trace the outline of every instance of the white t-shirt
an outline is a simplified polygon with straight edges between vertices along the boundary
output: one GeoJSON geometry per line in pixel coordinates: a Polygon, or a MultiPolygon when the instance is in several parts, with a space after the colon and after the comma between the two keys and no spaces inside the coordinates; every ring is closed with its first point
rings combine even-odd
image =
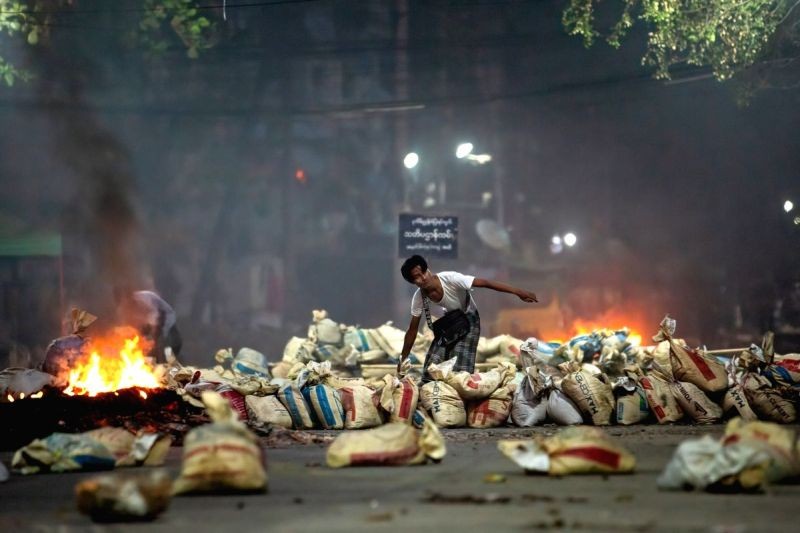
{"type": "MultiPolygon", "coordinates": [[[[443,289],[443,296],[440,302],[436,302],[429,298],[429,307],[432,315],[437,314],[435,311],[437,307],[443,308],[445,312],[451,310],[460,309],[466,312],[470,311],[477,310],[474,298],[470,293],[469,304],[465,309],[468,290],[470,292],[474,280],[474,276],[465,275],[454,271],[447,271],[437,273],[443,289]]],[[[420,289],[417,289],[412,298],[411,311],[411,315],[416,317],[421,316],[424,312],[422,295],[420,289]]]]}

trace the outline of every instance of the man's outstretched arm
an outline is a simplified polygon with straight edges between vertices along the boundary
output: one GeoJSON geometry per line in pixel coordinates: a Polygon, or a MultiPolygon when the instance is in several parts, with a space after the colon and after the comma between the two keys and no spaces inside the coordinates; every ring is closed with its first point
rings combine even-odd
{"type": "Polygon", "coordinates": [[[492,280],[480,278],[475,278],[473,281],[472,287],[479,287],[488,288],[499,292],[503,292],[515,295],[523,301],[530,303],[538,301],[536,294],[532,292],[512,286],[508,284],[492,280]]]}

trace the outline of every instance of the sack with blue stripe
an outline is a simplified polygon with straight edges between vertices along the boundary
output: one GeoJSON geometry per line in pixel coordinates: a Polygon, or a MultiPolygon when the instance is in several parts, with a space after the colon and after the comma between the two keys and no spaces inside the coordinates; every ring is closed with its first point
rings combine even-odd
{"type": "Polygon", "coordinates": [[[334,389],[325,385],[320,384],[309,388],[303,391],[309,400],[320,426],[325,429],[344,429],[344,410],[338,392],[334,389]]]}
{"type": "Polygon", "coordinates": [[[295,429],[313,429],[315,425],[312,416],[311,411],[299,387],[294,384],[289,384],[279,389],[277,394],[280,401],[288,411],[295,429]]]}

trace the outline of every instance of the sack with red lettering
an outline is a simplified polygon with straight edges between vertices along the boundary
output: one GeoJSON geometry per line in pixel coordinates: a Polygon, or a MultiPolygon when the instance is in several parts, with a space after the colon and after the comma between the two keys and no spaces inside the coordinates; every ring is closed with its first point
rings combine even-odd
{"type": "Polygon", "coordinates": [[[541,473],[557,476],[576,474],[619,474],[630,473],[634,470],[636,461],[634,456],[611,439],[602,429],[586,426],[579,426],[562,429],[550,437],[535,437],[530,440],[500,440],[497,445],[500,452],[528,472],[541,473]]]}
{"type": "Polygon", "coordinates": [[[645,393],[649,407],[655,415],[659,424],[664,424],[679,421],[683,416],[683,412],[674,396],[671,392],[666,381],[651,373],[650,375],[641,377],[639,381],[645,393]]]}
{"type": "Polygon", "coordinates": [[[467,423],[469,427],[478,428],[490,428],[504,425],[511,412],[514,384],[509,384],[496,390],[487,398],[479,401],[471,402],[467,405],[467,423]]]}
{"type": "Polygon", "coordinates": [[[387,374],[384,378],[384,386],[380,398],[380,404],[389,415],[389,422],[401,422],[410,424],[418,403],[419,393],[417,386],[410,378],[406,377],[401,380],[391,374],[387,374]]]}
{"type": "Polygon", "coordinates": [[[345,411],[344,427],[347,429],[360,429],[371,428],[383,424],[383,419],[378,409],[379,403],[379,398],[375,391],[366,386],[360,385],[352,385],[354,386],[345,387],[338,389],[342,405],[345,411]]]}
{"type": "Polygon", "coordinates": [[[487,372],[470,374],[467,372],[458,372],[447,374],[444,378],[445,382],[456,390],[460,397],[466,401],[483,399],[489,397],[494,391],[510,382],[516,375],[516,366],[505,361],[493,369],[487,372]]]}
{"type": "MultiPolygon", "coordinates": [[[[723,413],[729,418],[740,417],[746,421],[751,421],[759,419],[750,404],[745,391],[741,384],[742,377],[751,371],[750,366],[754,369],[758,368],[758,360],[750,361],[755,358],[750,356],[750,352],[746,351],[738,355],[734,355],[726,366],[728,372],[730,387],[726,392],[723,399],[722,404],[723,413]],[[747,358],[743,361],[743,356],[747,358]]],[[[753,345],[756,350],[759,349],[753,345]]]]}
{"type": "Polygon", "coordinates": [[[676,380],[691,383],[697,386],[705,392],[725,391],[728,387],[728,378],[724,364],[719,361],[714,357],[677,342],[673,338],[677,321],[667,316],[661,323],[659,333],[652,338],[656,342],[668,341],[670,346],[670,360],[672,368],[672,373],[676,380]]]}
{"type": "Polygon", "coordinates": [[[615,406],[614,398],[611,386],[602,380],[604,377],[601,373],[596,376],[584,369],[576,370],[579,366],[574,363],[569,363],[564,366],[571,371],[561,380],[561,389],[580,409],[586,420],[591,420],[594,425],[610,425],[615,406]]]}

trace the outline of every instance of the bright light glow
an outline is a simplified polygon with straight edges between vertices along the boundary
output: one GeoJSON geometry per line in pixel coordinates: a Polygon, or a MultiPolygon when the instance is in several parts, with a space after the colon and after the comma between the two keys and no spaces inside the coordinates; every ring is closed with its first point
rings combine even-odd
{"type": "Polygon", "coordinates": [[[43,391],[38,391],[40,392],[35,393],[30,396],[30,398],[34,398],[37,399],[43,397],[43,391]]]}
{"type": "Polygon", "coordinates": [[[466,142],[468,143],[463,143],[458,145],[456,151],[456,158],[462,159],[467,156],[471,154],[474,147],[472,143],[466,142]]]}
{"type": "Polygon", "coordinates": [[[554,235],[551,240],[551,243],[555,245],[560,245],[562,242],[562,240],[560,236],[558,235],[554,235]]]}
{"type": "Polygon", "coordinates": [[[492,156],[489,154],[470,154],[466,156],[467,161],[474,165],[483,165],[492,161],[492,156]]]}
{"type": "Polygon", "coordinates": [[[414,152],[409,152],[405,157],[403,161],[404,166],[409,169],[413,169],[417,166],[419,162],[419,158],[418,154],[414,152]]]}
{"type": "Polygon", "coordinates": [[[794,205],[792,201],[790,200],[786,200],[783,206],[783,207],[786,213],[791,212],[794,207],[794,205]]]}
{"type": "Polygon", "coordinates": [[[567,233],[564,237],[564,242],[567,246],[571,247],[575,245],[577,241],[577,238],[575,234],[571,233],[567,233]]]}

